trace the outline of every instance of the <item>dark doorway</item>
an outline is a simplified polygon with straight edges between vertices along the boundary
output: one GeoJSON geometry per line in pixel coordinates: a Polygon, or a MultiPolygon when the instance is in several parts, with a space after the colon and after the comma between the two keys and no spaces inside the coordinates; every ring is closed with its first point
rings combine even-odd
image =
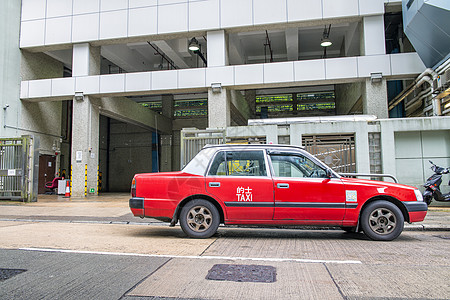
{"type": "Polygon", "coordinates": [[[38,189],[38,193],[40,194],[44,194],[47,190],[45,187],[45,183],[53,180],[55,176],[55,169],[56,157],[52,155],[40,155],[39,158],[39,170],[38,189]]]}
{"type": "Polygon", "coordinates": [[[133,176],[137,173],[149,173],[153,171],[158,172],[157,164],[160,160],[157,157],[160,152],[158,148],[159,144],[157,135],[153,132],[134,125],[104,116],[100,116],[99,145],[99,192],[129,192],[130,186],[133,176]]]}

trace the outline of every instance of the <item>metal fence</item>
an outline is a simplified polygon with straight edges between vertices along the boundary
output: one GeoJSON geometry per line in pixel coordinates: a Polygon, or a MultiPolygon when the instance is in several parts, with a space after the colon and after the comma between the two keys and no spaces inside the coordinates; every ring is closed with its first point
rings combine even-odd
{"type": "Polygon", "coordinates": [[[181,132],[181,152],[180,163],[182,169],[205,145],[212,144],[210,145],[222,144],[226,144],[226,131],[221,129],[208,129],[204,130],[192,129],[183,129],[181,132]]]}
{"type": "Polygon", "coordinates": [[[0,138],[0,199],[18,200],[27,201],[36,201],[37,197],[37,176],[38,160],[37,150],[38,148],[38,140],[30,136],[23,136],[19,138],[0,138]]]}
{"type": "Polygon", "coordinates": [[[309,152],[317,158],[325,163],[337,172],[356,172],[355,151],[355,143],[354,134],[349,135],[302,135],[302,143],[308,152],[309,152]]]}
{"type": "MultiPolygon", "coordinates": [[[[305,147],[307,151],[328,165],[334,170],[338,172],[356,172],[355,151],[355,139],[352,133],[347,135],[302,135],[302,143],[305,147]]],[[[227,135],[226,130],[216,129],[208,129],[204,130],[192,129],[183,129],[181,132],[181,168],[194,157],[205,145],[210,144],[240,143],[244,144],[265,142],[267,138],[256,136],[250,137],[246,135],[242,136],[227,135]]]]}

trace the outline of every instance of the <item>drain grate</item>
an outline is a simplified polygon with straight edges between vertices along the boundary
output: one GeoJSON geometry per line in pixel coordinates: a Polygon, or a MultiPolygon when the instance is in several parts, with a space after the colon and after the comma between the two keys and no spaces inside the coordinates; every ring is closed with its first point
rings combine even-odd
{"type": "Polygon", "coordinates": [[[270,283],[276,281],[276,268],[271,266],[251,265],[243,265],[221,264],[215,264],[209,271],[205,279],[212,280],[224,281],[247,282],[257,282],[270,283]]]}
{"type": "Polygon", "coordinates": [[[0,282],[3,281],[4,281],[14,276],[24,272],[28,270],[20,269],[10,269],[0,268],[0,282]]]}

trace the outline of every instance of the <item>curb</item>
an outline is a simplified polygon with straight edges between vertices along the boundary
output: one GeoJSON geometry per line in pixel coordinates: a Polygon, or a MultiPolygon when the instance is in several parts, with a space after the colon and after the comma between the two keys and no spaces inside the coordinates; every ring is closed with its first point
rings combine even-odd
{"type": "Polygon", "coordinates": [[[450,231],[450,226],[448,225],[441,225],[421,224],[415,224],[413,225],[405,225],[404,230],[407,231],[450,231]]]}

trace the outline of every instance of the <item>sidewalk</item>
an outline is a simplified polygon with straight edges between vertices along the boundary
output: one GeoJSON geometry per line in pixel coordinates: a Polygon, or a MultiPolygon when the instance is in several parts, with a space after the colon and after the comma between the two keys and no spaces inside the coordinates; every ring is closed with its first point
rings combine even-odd
{"type": "MultiPolygon", "coordinates": [[[[0,220],[6,221],[49,221],[83,223],[124,224],[129,224],[158,225],[167,224],[151,218],[140,219],[132,215],[128,206],[128,201],[131,196],[127,193],[105,193],[99,196],[92,196],[85,198],[65,198],[61,196],[53,195],[39,195],[37,202],[29,203],[25,203],[14,201],[0,201],[0,220]]],[[[426,218],[423,222],[410,224],[405,223],[405,230],[450,231],[450,206],[437,206],[433,203],[429,208],[426,218]]]]}

